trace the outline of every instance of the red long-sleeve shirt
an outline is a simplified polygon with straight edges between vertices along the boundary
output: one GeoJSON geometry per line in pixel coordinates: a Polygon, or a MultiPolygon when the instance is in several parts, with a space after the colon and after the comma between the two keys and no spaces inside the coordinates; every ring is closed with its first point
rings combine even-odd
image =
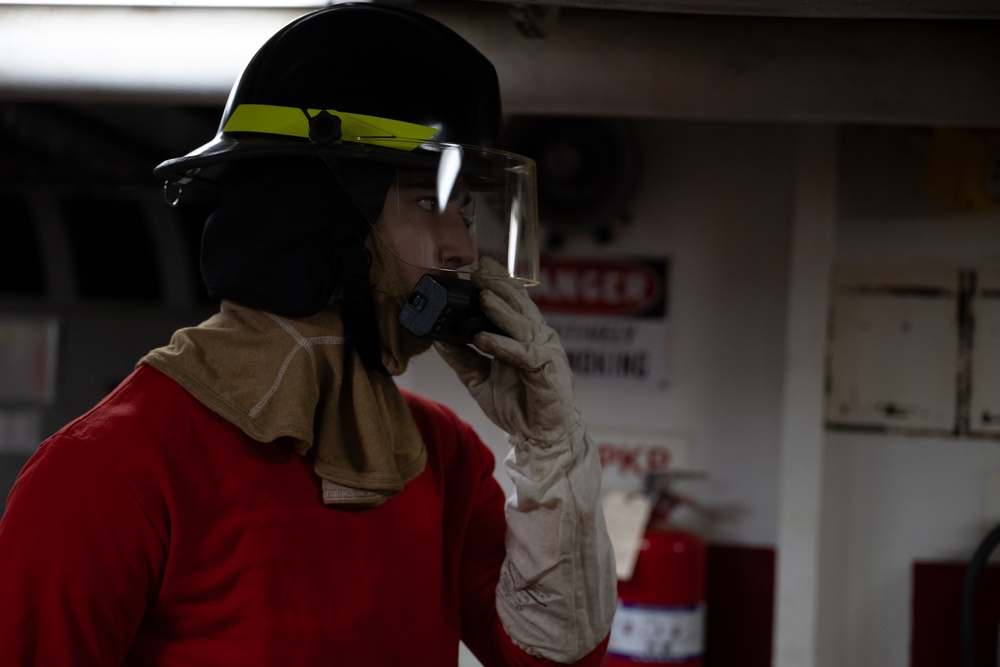
{"type": "MultiPolygon", "coordinates": [[[[25,467],[11,493],[0,526],[0,661],[4,665],[141,665],[145,667],[457,665],[460,638],[485,665],[543,665],[510,643],[494,610],[494,592],[504,554],[505,523],[502,493],[493,476],[493,456],[470,428],[443,406],[407,393],[405,397],[429,452],[426,469],[400,493],[378,507],[358,510],[323,506],[311,460],[294,452],[291,442],[258,443],[200,404],[175,382],[143,365],[99,405],[46,441],[25,467]]],[[[579,664],[598,665],[600,648],[579,664]]]]}

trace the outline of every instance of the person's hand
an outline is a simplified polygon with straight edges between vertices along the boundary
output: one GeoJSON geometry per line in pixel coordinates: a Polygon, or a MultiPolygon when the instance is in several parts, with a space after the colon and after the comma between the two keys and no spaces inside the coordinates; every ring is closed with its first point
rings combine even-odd
{"type": "Polygon", "coordinates": [[[474,337],[473,347],[436,343],[437,351],[454,370],[487,416],[507,433],[512,447],[504,462],[515,490],[507,502],[507,552],[497,585],[497,612],[510,639],[528,652],[559,663],[574,663],[589,654],[608,635],[616,605],[616,579],[614,557],[599,500],[601,484],[600,458],[574,400],[571,369],[556,332],[546,324],[524,287],[511,279],[497,262],[485,258],[473,278],[481,288],[480,299],[484,313],[508,335],[483,332],[474,337]]]}
{"type": "Polygon", "coordinates": [[[571,370],[557,333],[547,325],[523,285],[508,277],[502,266],[490,257],[484,257],[473,279],[481,289],[480,300],[484,313],[508,335],[482,332],[475,337],[473,344],[489,358],[468,347],[442,343],[435,344],[440,355],[453,369],[487,416],[506,433],[542,447],[564,440],[582,422],[574,401],[571,370]]]}

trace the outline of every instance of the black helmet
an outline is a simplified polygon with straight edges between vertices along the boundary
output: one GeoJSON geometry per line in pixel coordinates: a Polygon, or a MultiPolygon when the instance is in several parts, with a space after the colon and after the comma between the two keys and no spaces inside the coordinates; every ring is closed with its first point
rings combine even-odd
{"type": "Polygon", "coordinates": [[[384,159],[412,155],[413,142],[427,141],[499,148],[502,120],[498,81],[494,66],[463,38],[445,26],[418,13],[400,8],[368,4],[339,4],[310,13],[286,25],[259,49],[231,91],[216,138],[185,156],[168,160],[155,167],[154,174],[183,187],[197,184],[206,167],[255,158],[315,156],[318,148],[329,159],[344,157],[384,159]]]}
{"type": "Polygon", "coordinates": [[[492,255],[518,277],[533,281],[538,268],[533,161],[498,150],[503,121],[496,70],[486,58],[450,28],[411,10],[373,4],[340,4],[309,13],[283,27],[260,48],[232,89],[215,139],[186,155],[160,163],[153,172],[166,180],[165,193],[173,205],[184,200],[186,190],[202,188],[220,194],[203,236],[201,266],[209,294],[281,315],[307,316],[325,309],[338,283],[346,287],[342,301],[345,326],[367,365],[381,368],[368,273],[369,261],[362,243],[377,221],[398,168],[437,172],[442,202],[457,182],[478,206],[477,224],[469,226],[479,255],[492,255]]]}

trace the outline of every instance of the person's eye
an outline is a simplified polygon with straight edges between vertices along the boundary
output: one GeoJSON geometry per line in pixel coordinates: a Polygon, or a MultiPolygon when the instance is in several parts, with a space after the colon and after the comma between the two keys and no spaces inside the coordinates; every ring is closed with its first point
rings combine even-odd
{"type": "Polygon", "coordinates": [[[422,197],[417,200],[417,205],[424,210],[431,213],[436,213],[440,212],[437,197],[431,196],[422,197]]]}
{"type": "Polygon", "coordinates": [[[460,213],[467,228],[471,228],[475,224],[476,218],[476,212],[474,202],[471,197],[464,200],[460,208],[460,213]]]}
{"type": "Polygon", "coordinates": [[[463,207],[460,211],[461,216],[466,227],[468,229],[472,228],[476,221],[476,217],[474,207],[470,206],[466,207],[463,207]]]}

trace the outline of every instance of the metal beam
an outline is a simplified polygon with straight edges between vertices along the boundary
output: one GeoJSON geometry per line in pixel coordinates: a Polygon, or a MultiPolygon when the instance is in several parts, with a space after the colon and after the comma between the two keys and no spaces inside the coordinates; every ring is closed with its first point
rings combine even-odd
{"type": "MultiPolygon", "coordinates": [[[[547,6],[645,12],[687,13],[709,15],[833,18],[890,18],[971,19],[1000,18],[1000,5],[994,0],[534,0],[529,6],[547,6]]],[[[509,4],[510,0],[487,0],[509,4]]]]}
{"type": "MultiPolygon", "coordinates": [[[[497,64],[507,112],[703,119],[839,123],[884,123],[989,126],[1000,125],[1000,21],[841,20],[693,15],[590,10],[561,11],[544,38],[530,39],[519,31],[505,6],[494,2],[420,3],[420,8],[455,28],[497,64]]],[[[221,102],[254,50],[282,25],[303,12],[295,10],[128,9],[76,7],[7,7],[0,7],[0,99],[119,100],[161,102],[221,102]]]]}

